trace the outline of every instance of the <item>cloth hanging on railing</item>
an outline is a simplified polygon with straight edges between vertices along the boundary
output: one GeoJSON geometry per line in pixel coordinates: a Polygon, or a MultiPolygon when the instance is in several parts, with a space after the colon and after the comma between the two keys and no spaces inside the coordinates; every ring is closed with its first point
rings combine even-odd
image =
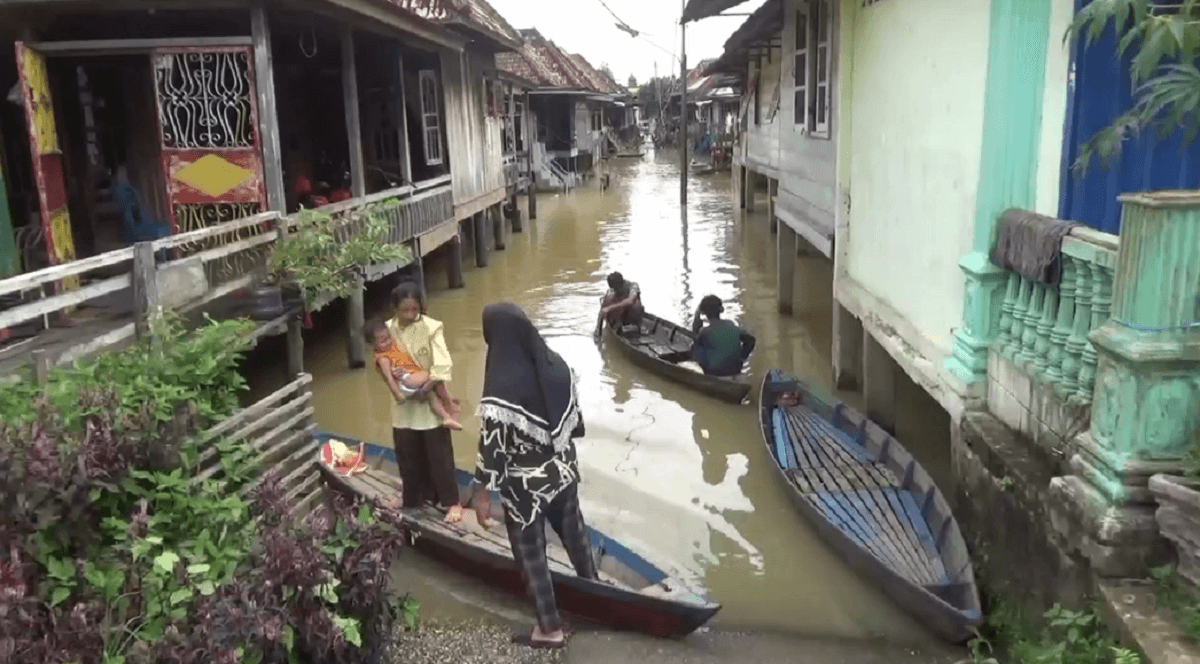
{"type": "Polygon", "coordinates": [[[1062,274],[1061,248],[1063,240],[1078,223],[1061,220],[1020,209],[1012,208],[1001,214],[994,243],[989,256],[991,262],[1004,269],[1014,271],[1028,279],[1052,286],[1059,285],[1062,274]]]}

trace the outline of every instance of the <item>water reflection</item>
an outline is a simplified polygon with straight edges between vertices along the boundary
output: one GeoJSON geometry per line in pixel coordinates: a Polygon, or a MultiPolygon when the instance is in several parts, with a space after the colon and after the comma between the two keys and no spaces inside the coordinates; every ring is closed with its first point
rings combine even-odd
{"type": "MultiPolygon", "coordinates": [[[[726,301],[726,315],[742,322],[759,340],[751,365],[758,376],[771,365],[789,368],[829,388],[831,266],[823,259],[800,259],[796,290],[814,301],[792,318],[777,315],[773,240],[761,215],[743,221],[732,207],[728,173],[690,179],[687,217],[679,210],[677,165],[666,157],[615,162],[611,190],[584,189],[539,197],[539,218],[509,238],[507,249],[493,254],[488,269],[466,269],[467,289],[445,290],[444,262],[434,253],[426,263],[431,315],[443,321],[455,363],[452,389],[470,412],[481,391],[484,351],[479,313],[488,302],[507,300],[519,303],[578,374],[587,436],[579,442],[585,515],[593,524],[704,589],[725,607],[713,624],[732,628],[771,629],[836,636],[883,635],[899,641],[922,641],[932,638],[852,571],[820,541],[790,503],[762,443],[753,407],[722,404],[637,369],[615,349],[597,345],[591,337],[607,273],[616,269],[640,284],[647,310],[687,323],[699,299],[710,292],[726,301]]],[[[307,342],[306,362],[315,379],[316,420],[326,429],[377,441],[389,440],[388,393],[373,371],[348,371],[340,333],[315,333],[307,342]]],[[[473,465],[479,425],[469,417],[453,440],[458,464],[473,465]]],[[[427,584],[430,566],[415,563],[406,583],[427,584]]],[[[446,581],[447,596],[460,596],[469,584],[446,581]]],[[[504,602],[489,594],[485,604],[504,602]]]]}

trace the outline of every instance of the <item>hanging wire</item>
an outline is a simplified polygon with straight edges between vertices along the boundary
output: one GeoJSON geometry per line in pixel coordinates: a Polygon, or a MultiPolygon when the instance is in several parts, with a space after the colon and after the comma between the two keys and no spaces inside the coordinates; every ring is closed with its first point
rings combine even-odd
{"type": "Polygon", "coordinates": [[[315,25],[310,21],[310,31],[312,42],[312,50],[311,55],[305,47],[304,35],[301,33],[299,40],[299,47],[301,52],[306,58],[311,59],[317,55],[318,51],[318,44],[315,32],[315,25]]]}

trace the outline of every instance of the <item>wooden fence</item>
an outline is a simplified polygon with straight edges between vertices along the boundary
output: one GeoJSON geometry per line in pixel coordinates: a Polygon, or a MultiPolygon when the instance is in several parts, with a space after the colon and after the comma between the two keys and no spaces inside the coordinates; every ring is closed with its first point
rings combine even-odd
{"type": "MultiPolygon", "coordinates": [[[[103,348],[132,339],[159,310],[197,311],[215,301],[253,285],[261,276],[279,232],[295,227],[296,219],[276,212],[266,212],[0,280],[0,296],[19,295],[28,301],[0,312],[0,330],[101,300],[118,303],[119,313],[81,329],[75,340],[45,353],[45,358],[32,360],[50,366],[71,362],[103,348]],[[59,281],[72,277],[92,280],[76,290],[45,296],[59,281]],[[117,269],[125,272],[109,277],[117,269]]],[[[323,212],[346,217],[370,204],[398,197],[399,205],[388,211],[388,243],[407,243],[453,219],[453,203],[449,181],[435,180],[416,187],[404,187],[320,208],[323,212]]],[[[287,322],[284,317],[261,326],[260,334],[278,333],[287,322]]],[[[14,363],[0,348],[0,378],[14,371],[14,363]]],[[[389,266],[391,272],[401,266],[389,266]]]]}
{"type": "Polygon", "coordinates": [[[253,460],[254,465],[263,469],[262,474],[239,492],[245,497],[263,481],[270,470],[278,470],[283,488],[288,498],[295,502],[294,511],[303,514],[321,494],[321,478],[319,468],[320,445],[315,436],[317,427],[313,420],[314,410],[311,390],[312,376],[302,373],[294,381],[252,405],[239,411],[203,434],[200,441],[207,447],[199,456],[196,481],[218,476],[222,471],[216,444],[221,441],[233,442],[248,441],[256,454],[253,460]]]}

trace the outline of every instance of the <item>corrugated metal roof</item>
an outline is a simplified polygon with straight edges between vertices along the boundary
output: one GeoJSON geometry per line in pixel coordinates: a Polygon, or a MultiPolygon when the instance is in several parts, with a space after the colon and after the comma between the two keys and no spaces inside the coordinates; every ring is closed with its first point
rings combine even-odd
{"type": "Polygon", "coordinates": [[[726,10],[749,1],[747,0],[690,0],[685,7],[682,16],[684,22],[693,21],[714,16],[726,10]]]}

